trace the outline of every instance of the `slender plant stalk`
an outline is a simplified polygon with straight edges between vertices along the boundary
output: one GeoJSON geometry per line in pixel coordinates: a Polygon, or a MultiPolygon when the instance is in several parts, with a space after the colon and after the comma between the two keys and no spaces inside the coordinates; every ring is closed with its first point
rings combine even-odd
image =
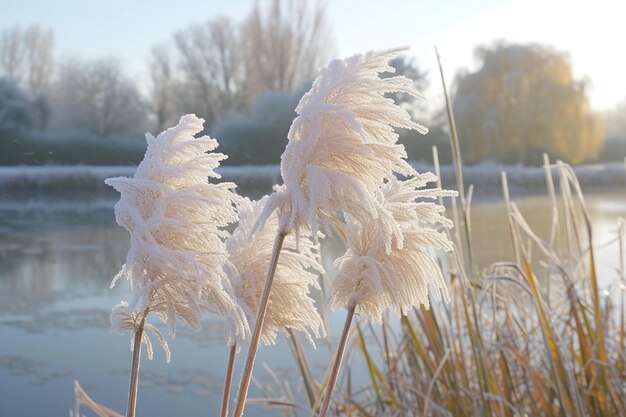
{"type": "Polygon", "coordinates": [[[80,385],[78,381],[75,381],[75,402],[74,413],[71,417],[79,417],[84,414],[80,414],[80,407],[82,403],[87,406],[99,417],[124,417],[123,415],[116,412],[102,405],[97,403],[92,399],[89,396],[80,385]]]}
{"type": "Polygon", "coordinates": [[[335,385],[338,377],[339,371],[343,356],[349,333],[355,310],[356,304],[353,303],[348,309],[346,319],[340,341],[337,350],[325,394],[319,417],[325,417],[328,411],[335,385]]]}
{"type": "Polygon", "coordinates": [[[237,347],[235,342],[230,349],[228,364],[225,379],[224,385],[223,394],[220,417],[227,417],[228,411],[228,407],[230,399],[230,389],[232,381],[233,372],[234,368],[235,358],[237,347]]]}
{"type": "Polygon", "coordinates": [[[451,146],[457,184],[457,189],[463,213],[463,222],[465,234],[465,242],[467,249],[468,261],[470,268],[474,267],[471,243],[471,229],[468,205],[465,193],[463,175],[463,168],[460,147],[452,105],[447,89],[439,52],[435,46],[435,52],[438,64],[444,95],[452,142],[451,146]]]}
{"type": "Polygon", "coordinates": [[[508,185],[507,175],[505,171],[501,171],[501,179],[503,194],[507,215],[513,248],[514,253],[517,265],[522,265],[521,260],[521,252],[519,242],[519,237],[516,231],[515,223],[512,217],[512,210],[510,197],[508,185]]]}
{"type": "Polygon", "coordinates": [[[299,367],[305,387],[311,408],[314,408],[317,401],[316,393],[318,389],[312,376],[309,364],[304,351],[301,346],[294,331],[290,328],[286,328],[289,335],[289,339],[293,354],[299,367]]]}
{"type": "MultiPolygon", "coordinates": [[[[552,168],[550,164],[549,158],[547,153],[543,153],[543,159],[547,188],[551,203],[552,209],[551,229],[550,236],[549,245],[548,247],[551,252],[554,251],[559,221],[558,220],[558,208],[556,194],[552,174],[552,168]]],[[[552,280],[548,279],[546,282],[546,300],[549,306],[552,301],[552,280]]]]}
{"type": "Polygon", "coordinates": [[[244,368],[234,413],[234,417],[242,417],[253,370],[254,363],[265,316],[270,293],[281,249],[287,233],[284,228],[280,228],[275,239],[272,255],[263,290],[258,306],[255,324],[246,361],[244,368]]]}
{"type": "MultiPolygon", "coordinates": [[[[436,187],[442,189],[442,183],[441,176],[439,159],[437,146],[432,146],[432,155],[436,178],[436,187]]],[[[443,197],[439,196],[437,196],[437,201],[438,205],[443,206],[443,197]]]]}
{"type": "Polygon", "coordinates": [[[136,406],[138,387],[139,372],[142,343],[145,321],[147,314],[146,310],[135,333],[134,338],[132,362],[129,386],[129,395],[127,413],[127,417],[135,417],[136,406]]]}

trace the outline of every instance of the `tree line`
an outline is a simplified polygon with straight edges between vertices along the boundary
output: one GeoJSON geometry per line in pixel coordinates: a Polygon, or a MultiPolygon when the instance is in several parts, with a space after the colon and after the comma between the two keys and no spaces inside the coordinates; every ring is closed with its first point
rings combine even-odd
{"type": "MultiPolygon", "coordinates": [[[[147,130],[158,132],[176,122],[183,113],[194,113],[205,119],[206,133],[210,132],[216,122],[228,115],[236,113],[247,114],[259,96],[269,91],[281,91],[288,95],[311,80],[318,69],[334,55],[330,24],[321,2],[314,5],[292,0],[273,0],[263,4],[257,3],[243,21],[235,22],[227,17],[219,17],[189,26],[173,34],[169,41],[152,47],[148,64],[149,82],[148,90],[144,95],[136,81],[125,73],[123,66],[114,56],[88,60],[77,58],[57,60],[54,54],[54,33],[38,25],[8,28],[0,32],[0,144],[0,163],[8,163],[21,152],[29,155],[38,151],[24,153],[24,147],[44,149],[46,145],[53,148],[56,142],[67,144],[70,138],[82,137],[93,144],[114,138],[137,137],[147,130]]],[[[103,146],[94,150],[99,154],[107,153],[103,146]]]]}
{"type": "MultiPolygon", "coordinates": [[[[64,163],[131,164],[141,160],[146,144],[139,138],[144,131],[159,132],[175,123],[182,114],[194,113],[205,119],[206,133],[218,139],[231,164],[257,164],[278,163],[298,101],[321,66],[334,56],[332,29],[323,5],[291,0],[273,0],[255,5],[243,21],[236,22],[227,17],[218,17],[178,30],[169,40],[151,48],[148,63],[149,85],[145,94],[113,56],[89,60],[74,58],[57,61],[54,54],[54,34],[38,25],[10,28],[0,32],[0,164],[64,163]]],[[[624,158],[626,149],[623,109],[616,109],[603,118],[589,107],[587,80],[574,80],[568,54],[540,44],[510,44],[502,41],[475,49],[479,67],[475,72],[460,70],[453,85],[453,104],[464,161],[471,164],[488,159],[508,163],[539,164],[543,153],[573,163],[624,158]]],[[[425,138],[410,132],[398,132],[411,160],[431,160],[431,146],[437,146],[442,164],[451,160],[447,119],[443,109],[429,113],[419,100],[397,94],[392,97],[432,130],[425,138]]],[[[428,76],[410,57],[404,56],[390,62],[396,73],[413,78],[419,91],[428,87],[428,76]]]]}

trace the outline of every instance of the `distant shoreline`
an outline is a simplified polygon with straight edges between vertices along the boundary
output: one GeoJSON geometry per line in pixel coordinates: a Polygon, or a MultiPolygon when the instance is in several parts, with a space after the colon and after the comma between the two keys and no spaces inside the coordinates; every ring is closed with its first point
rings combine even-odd
{"type": "MultiPolygon", "coordinates": [[[[104,183],[104,179],[119,176],[132,176],[135,170],[134,166],[104,166],[82,165],[69,166],[59,165],[49,165],[45,166],[0,166],[0,192],[6,193],[12,190],[26,191],[71,190],[78,189],[87,191],[106,190],[110,189],[104,183]]],[[[510,166],[489,162],[464,167],[464,181],[466,189],[470,184],[483,188],[501,188],[501,172],[505,171],[511,188],[528,188],[545,187],[545,173],[543,167],[527,167],[519,165],[510,166]]],[[[235,182],[240,188],[265,188],[269,190],[272,185],[281,182],[279,165],[246,166],[221,166],[217,170],[222,177],[220,181],[235,182]]],[[[576,165],[574,169],[582,187],[599,186],[626,186],[624,163],[618,162],[600,165],[576,165]]],[[[445,188],[456,189],[456,183],[453,166],[447,165],[441,167],[442,184],[445,188]]],[[[423,163],[412,163],[419,172],[435,171],[433,166],[423,163]]]]}

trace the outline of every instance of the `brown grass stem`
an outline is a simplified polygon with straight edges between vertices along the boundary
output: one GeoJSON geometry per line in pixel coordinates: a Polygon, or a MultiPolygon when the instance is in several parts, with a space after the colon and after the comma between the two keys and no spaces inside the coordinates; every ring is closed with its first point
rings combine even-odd
{"type": "Polygon", "coordinates": [[[227,417],[228,413],[228,409],[230,398],[230,390],[231,386],[234,367],[236,351],[237,351],[237,344],[234,342],[230,349],[229,357],[228,362],[225,378],[221,408],[220,417],[227,417]]]}
{"type": "Polygon", "coordinates": [[[328,411],[336,382],[338,377],[339,371],[348,337],[356,306],[354,303],[348,308],[346,319],[333,364],[325,394],[319,417],[325,417],[328,411]]]}
{"type": "Polygon", "coordinates": [[[134,336],[133,352],[131,369],[129,387],[129,395],[127,413],[127,417],[135,417],[138,388],[138,384],[141,352],[145,321],[147,315],[147,311],[145,311],[143,316],[137,329],[134,336]]]}
{"type": "Polygon", "coordinates": [[[234,413],[234,417],[242,417],[244,409],[255,360],[265,316],[272,284],[282,246],[287,233],[284,228],[280,228],[275,239],[273,250],[263,290],[258,306],[255,324],[246,361],[244,368],[234,413]]]}

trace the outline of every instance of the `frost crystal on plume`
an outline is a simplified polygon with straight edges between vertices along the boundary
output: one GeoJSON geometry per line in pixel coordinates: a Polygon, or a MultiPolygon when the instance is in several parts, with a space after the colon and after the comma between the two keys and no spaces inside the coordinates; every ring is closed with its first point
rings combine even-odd
{"type": "MultiPolygon", "coordinates": [[[[317,280],[318,274],[323,272],[322,266],[318,263],[315,246],[303,227],[297,243],[294,234],[287,235],[279,259],[261,335],[261,341],[266,344],[273,344],[278,331],[289,328],[303,332],[309,341],[313,343],[312,336],[319,338],[324,332],[321,318],[315,307],[314,302],[309,296],[309,287],[319,288],[317,280]]],[[[225,267],[231,281],[234,292],[247,314],[252,327],[273,247],[273,242],[279,227],[277,212],[269,216],[263,229],[252,234],[256,220],[266,204],[267,196],[259,201],[248,203],[240,211],[240,220],[238,226],[226,243],[231,262],[225,267]]]]}
{"type": "Polygon", "coordinates": [[[414,129],[425,134],[426,128],[412,121],[409,114],[384,94],[394,92],[404,92],[418,97],[411,80],[403,76],[380,78],[379,73],[394,72],[388,61],[398,55],[402,48],[353,56],[345,60],[333,60],[320,73],[309,92],[304,95],[295,111],[299,114],[290,128],[288,144],[281,161],[281,170],[284,186],[272,195],[259,221],[260,225],[275,208],[280,209],[282,222],[288,231],[308,224],[315,236],[318,220],[324,222],[338,211],[350,213],[363,224],[377,218],[387,233],[386,248],[390,250],[392,236],[396,236],[398,245],[402,247],[402,236],[387,212],[379,203],[377,195],[384,182],[394,177],[394,172],[409,176],[415,172],[407,162],[404,147],[396,143],[398,138],[394,128],[414,129]]]}
{"type": "Polygon", "coordinates": [[[220,178],[214,170],[226,156],[212,152],[218,143],[206,136],[195,138],[203,129],[203,120],[191,115],[181,117],[179,124],[155,137],[147,133],[147,151],[133,178],[122,177],[107,179],[106,183],[120,192],[121,197],[115,208],[116,221],[130,232],[130,247],[125,264],[113,281],[112,285],[121,277],[126,277],[136,294],[130,306],[124,302],[116,307],[111,317],[113,331],[126,331],[138,325],[136,318],[155,313],[168,323],[173,335],[177,319],[197,329],[201,310],[208,309],[228,317],[232,328],[228,331],[243,338],[249,332],[244,314],[231,296],[231,289],[222,267],[228,257],[222,240],[229,235],[222,229],[237,220],[236,204],[241,200],[234,192],[235,185],[231,183],[210,184],[207,177],[220,178]]]}
{"type": "Polygon", "coordinates": [[[372,321],[381,321],[383,312],[388,309],[400,315],[421,304],[429,307],[429,285],[436,289],[435,298],[449,300],[448,292],[439,266],[429,253],[429,247],[449,251],[454,249],[447,235],[433,227],[452,227],[452,222],[443,216],[444,207],[424,199],[434,199],[440,196],[453,196],[457,193],[438,189],[422,189],[426,184],[437,179],[432,173],[420,174],[403,182],[393,178],[381,188],[381,202],[392,215],[404,237],[404,246],[400,249],[394,246],[391,252],[387,253],[381,237],[381,232],[376,223],[362,224],[347,215],[345,229],[348,242],[348,249],[345,255],[337,260],[339,268],[338,274],[334,281],[332,290],[335,303],[347,308],[352,303],[357,304],[360,314],[372,321]]]}

